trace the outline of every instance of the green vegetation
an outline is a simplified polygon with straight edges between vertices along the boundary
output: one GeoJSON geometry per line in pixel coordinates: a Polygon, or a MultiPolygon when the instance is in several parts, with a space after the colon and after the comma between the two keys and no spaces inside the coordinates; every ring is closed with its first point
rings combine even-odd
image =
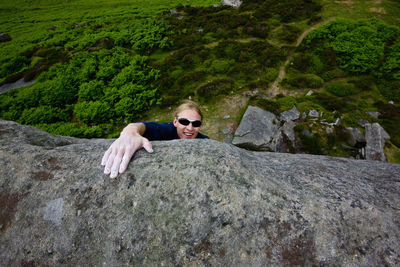
{"type": "MultiPolygon", "coordinates": [[[[400,30],[399,25],[400,3],[391,1],[380,3],[364,1],[290,0],[245,0],[239,8],[221,6],[219,0],[158,0],[146,2],[135,0],[72,0],[67,1],[53,0],[0,2],[0,32],[9,33],[13,41],[0,43],[0,85],[17,81],[22,78],[26,81],[35,80],[35,84],[0,94],[0,118],[36,126],[52,133],[82,137],[114,137],[122,126],[131,121],[159,118],[166,120],[170,107],[189,97],[207,107],[210,113],[220,110],[213,107],[228,97],[238,97],[256,89],[265,94],[279,74],[279,70],[289,58],[284,79],[279,86],[282,94],[270,99],[252,97],[249,103],[277,113],[291,109],[295,104],[301,113],[314,109],[323,114],[323,119],[328,123],[342,117],[342,127],[357,126],[360,119],[381,123],[390,135],[395,158],[400,142],[400,134],[396,127],[399,123],[400,81],[400,30]],[[297,42],[301,34],[317,23],[325,23],[310,32],[298,47],[297,42]],[[367,111],[379,111],[381,115],[377,120],[367,115],[367,111]],[[311,88],[315,92],[310,96],[304,96],[311,88]],[[391,99],[396,104],[387,104],[391,99]]],[[[298,133],[304,145],[304,150],[311,153],[347,156],[354,152],[344,149],[343,133],[326,134],[317,126],[306,125],[300,125],[298,133]],[[306,129],[315,133],[310,136],[301,133],[306,129]]]]}

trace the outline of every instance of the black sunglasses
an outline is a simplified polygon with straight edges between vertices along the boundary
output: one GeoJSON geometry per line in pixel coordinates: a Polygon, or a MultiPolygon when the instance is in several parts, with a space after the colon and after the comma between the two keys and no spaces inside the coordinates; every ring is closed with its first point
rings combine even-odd
{"type": "Polygon", "coordinates": [[[186,126],[190,124],[191,122],[193,127],[200,127],[202,123],[202,121],[198,120],[191,120],[184,118],[179,118],[178,116],[178,122],[183,125],[186,126]]]}

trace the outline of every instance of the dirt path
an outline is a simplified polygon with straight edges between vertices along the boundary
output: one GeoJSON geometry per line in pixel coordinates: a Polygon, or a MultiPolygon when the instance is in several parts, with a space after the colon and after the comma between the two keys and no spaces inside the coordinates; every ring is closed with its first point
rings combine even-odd
{"type": "MultiPolygon", "coordinates": [[[[271,86],[267,89],[266,94],[270,97],[274,97],[279,94],[281,90],[280,91],[279,85],[281,81],[285,78],[287,65],[288,66],[289,65],[293,57],[293,53],[290,53],[287,58],[284,64],[280,68],[278,76],[271,86]]],[[[326,24],[334,19],[335,18],[330,18],[326,20],[316,24],[311,27],[302,33],[297,40],[296,43],[295,47],[298,47],[309,33],[311,31],[317,28],[326,24]]]]}

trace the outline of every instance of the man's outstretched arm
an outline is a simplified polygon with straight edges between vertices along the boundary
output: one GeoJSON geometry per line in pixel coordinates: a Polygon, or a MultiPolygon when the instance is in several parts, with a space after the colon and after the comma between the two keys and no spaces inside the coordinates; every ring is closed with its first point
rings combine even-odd
{"type": "Polygon", "coordinates": [[[108,175],[109,173],[111,178],[117,177],[118,173],[122,173],[126,170],[129,163],[131,159],[135,152],[143,147],[147,152],[152,153],[153,151],[152,146],[147,138],[143,137],[146,130],[146,126],[142,123],[131,123],[125,127],[121,133],[119,138],[115,140],[109,148],[105,153],[101,161],[101,165],[105,166],[104,173],[108,175]]]}

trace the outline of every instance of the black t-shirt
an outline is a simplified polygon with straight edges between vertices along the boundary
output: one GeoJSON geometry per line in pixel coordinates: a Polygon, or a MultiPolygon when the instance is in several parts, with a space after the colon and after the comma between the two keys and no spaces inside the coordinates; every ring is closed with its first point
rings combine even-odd
{"type": "MultiPolygon", "coordinates": [[[[159,141],[164,140],[168,140],[179,139],[179,136],[178,136],[176,127],[174,126],[172,122],[168,123],[146,122],[142,122],[146,126],[146,130],[143,136],[147,138],[148,140],[153,141],[157,140],[159,141]]],[[[196,138],[207,139],[209,139],[209,137],[205,135],[204,135],[199,132],[196,138]]]]}

